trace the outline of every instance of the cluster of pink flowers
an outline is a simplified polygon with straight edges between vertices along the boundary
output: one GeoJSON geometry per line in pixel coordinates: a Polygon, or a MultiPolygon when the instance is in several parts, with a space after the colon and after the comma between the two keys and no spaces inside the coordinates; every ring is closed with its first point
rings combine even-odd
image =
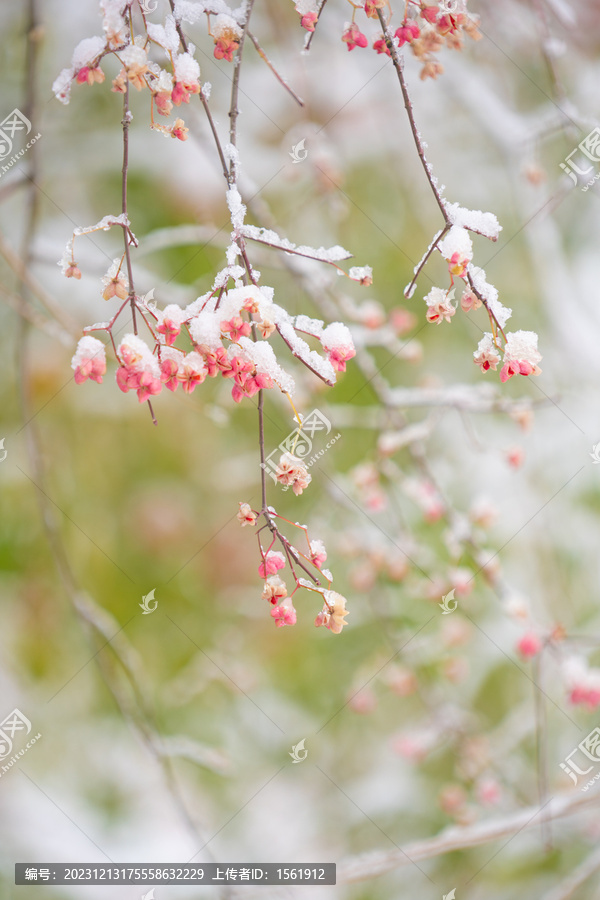
{"type": "MultiPolygon", "coordinates": [[[[463,44],[463,32],[476,41],[481,37],[477,27],[478,18],[464,11],[451,13],[444,11],[437,5],[408,0],[403,20],[394,33],[394,40],[398,49],[408,44],[416,58],[422,62],[421,79],[435,78],[444,71],[434,55],[445,45],[450,48],[460,50],[463,44]]],[[[380,14],[388,5],[387,0],[365,0],[361,3],[352,1],[353,11],[352,21],[345,23],[341,38],[349,50],[368,47],[369,40],[355,22],[356,11],[363,10],[368,19],[378,19],[380,14]]],[[[301,25],[307,32],[314,32],[319,18],[318,0],[297,0],[296,9],[300,16],[301,25]]],[[[386,35],[381,34],[373,40],[372,47],[377,53],[391,55],[386,35]]],[[[390,26],[391,15],[385,25],[390,26]]]]}
{"type": "Polygon", "coordinates": [[[102,342],[90,336],[84,336],[79,343],[71,364],[74,371],[74,377],[77,384],[81,384],[88,379],[101,383],[106,370],[106,362],[105,349],[102,342]]]}
{"type": "MultiPolygon", "coordinates": [[[[487,282],[484,270],[472,265],[473,247],[467,228],[453,224],[435,247],[447,262],[450,279],[450,287],[446,289],[433,286],[424,299],[427,306],[426,321],[435,324],[451,321],[459,307],[455,295],[454,278],[459,278],[465,285],[460,302],[461,309],[467,313],[477,310],[485,303],[493,331],[484,333],[473,356],[475,364],[484,372],[496,369],[501,361],[500,381],[504,383],[515,375],[538,375],[542,372],[538,365],[542,358],[537,348],[538,336],[534,332],[524,331],[505,333],[503,329],[512,312],[499,302],[497,289],[487,282]]],[[[492,222],[487,222],[485,217],[492,214],[476,213],[477,224],[485,223],[489,229],[487,236],[495,240],[500,228],[494,216],[492,222]]]]}
{"type": "MultiPolygon", "coordinates": [[[[508,332],[503,353],[503,363],[500,373],[500,380],[504,383],[515,375],[538,375],[542,372],[537,364],[542,358],[537,348],[538,337],[536,333],[524,331],[508,332]]],[[[475,364],[479,366],[482,371],[495,370],[501,361],[502,350],[498,337],[494,337],[491,333],[485,333],[473,355],[475,364]]]]}
{"type": "Polygon", "coordinates": [[[273,524],[273,518],[278,517],[271,506],[267,513],[253,510],[248,503],[240,502],[237,518],[242,527],[255,525],[260,516],[264,515],[274,534],[271,544],[265,551],[260,544],[261,561],[258,567],[258,573],[263,582],[262,599],[268,601],[270,607],[270,613],[277,627],[296,625],[297,612],[293,604],[293,596],[301,587],[317,593],[323,598],[323,607],[314,620],[315,627],[324,626],[334,633],[340,634],[346,622],[346,599],[339,593],[320,587],[317,579],[313,579],[314,584],[298,576],[294,565],[301,564],[305,572],[310,564],[331,583],[331,573],[322,567],[328,557],[324,543],[320,540],[309,540],[305,526],[295,525],[305,533],[308,544],[308,552],[303,554],[286,540],[273,524]],[[295,583],[294,591],[289,595],[287,584],[279,574],[286,568],[286,557],[295,583]],[[284,549],[285,553],[273,549],[276,540],[280,541],[284,549]]]}

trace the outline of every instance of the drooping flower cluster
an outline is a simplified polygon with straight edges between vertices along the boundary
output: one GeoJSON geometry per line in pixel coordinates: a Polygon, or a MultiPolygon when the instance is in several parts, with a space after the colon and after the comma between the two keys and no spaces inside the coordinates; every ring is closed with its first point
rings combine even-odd
{"type": "MultiPolygon", "coordinates": [[[[469,231],[496,241],[502,228],[493,214],[464,209],[455,204],[449,204],[444,201],[448,222],[441,235],[437,237],[429,248],[422,262],[426,261],[435,248],[447,262],[451,285],[447,289],[433,287],[424,298],[427,308],[426,318],[429,323],[439,324],[451,321],[457,310],[459,303],[455,298],[455,278],[461,279],[465,286],[459,304],[463,312],[469,313],[485,305],[493,331],[484,333],[473,356],[475,364],[484,372],[497,369],[499,362],[503,363],[500,373],[500,380],[504,383],[515,375],[537,375],[542,372],[538,365],[542,358],[537,348],[538,337],[534,332],[524,331],[505,333],[504,328],[513,311],[499,302],[497,289],[488,282],[484,270],[472,264],[473,246],[469,231]]],[[[416,282],[416,276],[404,292],[410,297],[416,282]]],[[[414,269],[416,273],[421,269],[422,263],[414,269]]]]}
{"type": "MultiPolygon", "coordinates": [[[[260,516],[265,517],[265,523],[257,532],[261,560],[257,572],[264,582],[261,598],[269,602],[271,615],[277,627],[296,625],[297,612],[293,604],[293,597],[299,589],[304,588],[311,592],[319,594],[323,599],[323,607],[314,620],[315,627],[324,626],[336,634],[340,633],[346,623],[345,619],[348,614],[345,597],[330,589],[332,574],[322,567],[328,556],[322,540],[309,540],[307,528],[296,523],[295,527],[303,532],[307,543],[307,551],[303,553],[289,541],[274,521],[281,518],[272,507],[260,512],[253,510],[249,504],[240,502],[237,518],[242,526],[255,525],[260,516]],[[287,584],[278,573],[286,569],[287,564],[295,584],[294,590],[289,594],[287,584]],[[271,543],[265,550],[260,541],[260,533],[267,528],[272,535],[271,543]],[[278,540],[283,552],[272,549],[278,540]],[[321,584],[320,575],[327,580],[327,588],[321,584]],[[299,575],[299,569],[308,575],[310,580],[299,575]]],[[[288,520],[282,520],[293,526],[288,520]]]]}
{"type": "MultiPolygon", "coordinates": [[[[420,75],[421,79],[435,78],[444,71],[435,55],[445,46],[451,49],[462,50],[464,34],[476,41],[481,37],[478,28],[478,17],[468,13],[466,0],[455,0],[451,11],[440,3],[427,3],[422,0],[410,0],[404,5],[404,18],[394,27],[392,23],[393,14],[387,0],[349,0],[352,7],[352,20],[344,24],[341,39],[350,51],[357,47],[364,48],[369,47],[369,39],[355,21],[357,11],[363,11],[367,19],[380,20],[380,15],[384,17],[386,33],[380,33],[373,38],[372,47],[377,53],[390,55],[389,41],[393,40],[397,49],[408,45],[416,58],[423,64],[420,75]]],[[[310,33],[314,32],[319,18],[322,0],[296,0],[295,8],[300,17],[301,26],[310,33]]]]}

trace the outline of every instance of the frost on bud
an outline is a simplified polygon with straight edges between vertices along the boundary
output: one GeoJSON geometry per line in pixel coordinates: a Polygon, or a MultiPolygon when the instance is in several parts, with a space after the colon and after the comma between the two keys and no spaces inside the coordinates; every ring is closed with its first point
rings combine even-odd
{"type": "Polygon", "coordinates": [[[279,463],[275,471],[276,478],[279,483],[287,487],[291,487],[296,495],[300,495],[303,491],[310,483],[312,479],[310,475],[299,458],[288,452],[285,452],[281,455],[279,463]]]}
{"type": "Polygon", "coordinates": [[[483,338],[479,342],[477,350],[473,355],[474,362],[484,372],[490,369],[496,370],[497,366],[500,361],[500,354],[497,348],[491,333],[485,333],[483,338]]]}
{"type": "Polygon", "coordinates": [[[450,322],[456,311],[456,309],[451,300],[447,291],[434,286],[424,298],[428,308],[426,316],[428,322],[439,324],[443,321],[450,322]]]}
{"type": "Polygon", "coordinates": [[[81,272],[77,265],[73,264],[67,266],[64,273],[66,278],[70,278],[81,279],[81,272]]]}
{"type": "Polygon", "coordinates": [[[268,600],[273,605],[277,604],[288,595],[287,587],[284,581],[279,576],[275,575],[268,578],[265,583],[262,594],[262,599],[268,600]]]}
{"type": "Polygon", "coordinates": [[[239,510],[236,516],[242,527],[249,525],[254,525],[258,516],[247,503],[239,502],[239,510]]]}
{"type": "Polygon", "coordinates": [[[537,364],[542,358],[537,348],[538,336],[535,332],[520,331],[513,333],[508,333],[504,354],[504,364],[501,371],[500,380],[504,383],[516,374],[527,375],[539,375],[541,371],[537,364]]]}
{"type": "Polygon", "coordinates": [[[214,52],[215,59],[224,59],[230,62],[233,60],[233,55],[238,49],[242,34],[242,32],[236,21],[230,15],[220,14],[215,19],[212,25],[212,35],[215,43],[214,52]]]}
{"type": "Polygon", "coordinates": [[[89,379],[102,384],[102,377],[106,371],[106,363],[105,348],[101,341],[88,335],[86,335],[79,340],[77,348],[71,362],[71,366],[74,370],[76,383],[81,384],[89,379]]]}
{"type": "Polygon", "coordinates": [[[346,362],[353,358],[356,354],[353,341],[352,336],[348,328],[343,323],[335,322],[327,326],[323,331],[321,337],[321,342],[335,371],[342,372],[346,372],[346,362]]]}
{"type": "Polygon", "coordinates": [[[368,266],[361,267],[357,266],[355,267],[351,267],[348,274],[351,279],[357,281],[364,286],[369,286],[373,284],[372,267],[368,266]]]}
{"type": "Polygon", "coordinates": [[[310,556],[311,560],[316,567],[320,569],[327,558],[327,553],[324,544],[321,540],[310,541],[310,556]]]}

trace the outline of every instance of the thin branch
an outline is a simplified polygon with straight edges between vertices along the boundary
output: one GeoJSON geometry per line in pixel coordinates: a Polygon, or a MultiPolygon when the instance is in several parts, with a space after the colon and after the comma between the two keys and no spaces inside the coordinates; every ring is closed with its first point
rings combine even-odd
{"type": "MultiPolygon", "coordinates": [[[[456,851],[487,844],[505,838],[512,838],[522,831],[539,826],[540,806],[527,808],[500,818],[486,821],[465,827],[450,826],[432,838],[412,842],[392,851],[376,851],[349,858],[337,866],[337,884],[345,884],[368,880],[418,861],[443,856],[456,851]]],[[[551,798],[544,810],[548,820],[560,819],[573,814],[585,808],[600,805],[600,798],[573,792],[551,798]]]]}
{"type": "Polygon", "coordinates": [[[270,69],[279,82],[289,93],[299,106],[304,107],[305,105],[304,101],[300,98],[290,86],[288,82],[279,74],[254,35],[253,33],[248,30],[247,34],[260,56],[270,69]]]}
{"type": "MultiPolygon", "coordinates": [[[[255,0],[248,0],[246,8],[246,16],[239,44],[234,59],[234,73],[232,81],[231,101],[229,113],[230,123],[230,142],[233,147],[237,147],[237,121],[239,114],[239,85],[245,40],[255,0]]],[[[233,159],[230,164],[228,181],[231,185],[236,179],[236,167],[233,159]]]]}
{"type": "Polygon", "coordinates": [[[276,327],[279,334],[284,342],[288,347],[293,356],[301,361],[305,366],[308,369],[325,383],[330,386],[334,386],[335,382],[328,379],[320,373],[314,368],[297,352],[293,346],[285,337],[282,333],[279,324],[276,327]]]}
{"type": "Polygon", "coordinates": [[[419,263],[415,269],[413,278],[404,290],[404,296],[409,299],[411,298],[419,276],[427,262],[437,247],[439,243],[445,236],[451,227],[450,223],[446,221],[444,228],[440,230],[419,263]]]}
{"type": "Polygon", "coordinates": [[[403,72],[403,61],[399,56],[381,10],[377,8],[377,13],[391,58],[398,77],[411,130],[416,148],[428,181],[437,202],[446,224],[451,224],[443,199],[437,187],[436,180],[432,173],[431,168],[426,158],[420,134],[416,125],[412,105],[403,72]]]}
{"type": "MultiPolygon", "coordinates": [[[[228,182],[229,176],[227,163],[215,123],[206,97],[201,88],[199,95],[200,102],[201,102],[208,120],[220,161],[224,177],[228,182]]],[[[182,47],[184,52],[188,52],[188,43],[180,24],[176,19],[176,26],[182,47]]],[[[174,16],[175,10],[174,0],[169,0],[172,13],[174,16]]]]}
{"type": "Polygon", "coordinates": [[[320,19],[322,13],[326,5],[327,0],[323,0],[319,8],[317,15],[317,19],[315,23],[315,27],[313,31],[308,34],[305,41],[304,50],[307,51],[309,50],[312,42],[313,37],[315,33],[316,27],[320,19]]]}

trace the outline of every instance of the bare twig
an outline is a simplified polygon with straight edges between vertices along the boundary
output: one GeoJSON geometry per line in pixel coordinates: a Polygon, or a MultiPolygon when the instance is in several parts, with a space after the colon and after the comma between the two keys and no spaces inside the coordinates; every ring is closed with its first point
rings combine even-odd
{"type": "Polygon", "coordinates": [[[247,34],[257,51],[279,82],[288,92],[299,106],[304,107],[304,101],[296,93],[285,79],[279,74],[254,35],[253,33],[248,30],[247,34]]]}
{"type": "MultiPolygon", "coordinates": [[[[337,866],[337,883],[342,884],[368,880],[420,860],[438,857],[460,850],[483,845],[505,838],[512,838],[522,831],[538,826],[541,808],[536,805],[497,819],[481,822],[465,827],[450,826],[434,837],[409,843],[400,848],[389,851],[377,851],[349,858],[337,866]]],[[[588,807],[600,806],[600,798],[571,792],[552,798],[544,809],[548,820],[562,819],[588,807]]]]}

